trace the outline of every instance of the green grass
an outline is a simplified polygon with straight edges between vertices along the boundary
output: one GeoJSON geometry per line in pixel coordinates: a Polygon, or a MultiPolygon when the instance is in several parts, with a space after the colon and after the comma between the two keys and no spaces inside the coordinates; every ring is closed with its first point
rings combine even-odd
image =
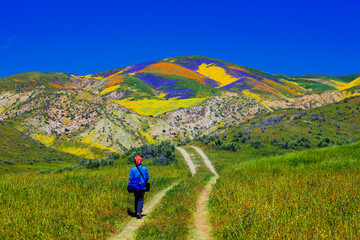
{"type": "MultiPolygon", "coordinates": [[[[131,165],[125,164],[126,160],[119,160],[114,167],[104,167],[96,170],[76,169],[71,172],[44,174],[27,173],[22,175],[16,174],[3,174],[0,183],[0,239],[105,239],[123,222],[129,220],[128,210],[133,210],[133,195],[126,192],[127,180],[131,165]]],[[[155,166],[144,160],[151,176],[152,189],[147,196],[151,197],[160,190],[170,185],[184,174],[184,167],[180,164],[175,164],[168,166],[155,166]]]]}
{"type": "Polygon", "coordinates": [[[187,148],[188,154],[194,154],[194,157],[191,157],[195,164],[198,164],[197,173],[193,178],[189,176],[180,182],[180,183],[170,190],[166,194],[159,205],[155,208],[154,212],[145,223],[137,232],[136,239],[186,239],[194,227],[193,224],[193,215],[196,210],[196,204],[199,194],[211,176],[199,156],[197,155],[193,149],[187,148]]]}
{"type": "Polygon", "coordinates": [[[313,81],[304,79],[297,78],[295,82],[299,84],[300,86],[305,88],[306,89],[312,89],[313,94],[314,93],[326,91],[335,91],[338,89],[336,88],[328,85],[313,81]]]}
{"type": "Polygon", "coordinates": [[[7,172],[15,173],[31,171],[36,171],[40,169],[47,169],[54,170],[63,167],[76,164],[75,163],[81,159],[74,155],[58,151],[47,147],[34,141],[15,130],[5,123],[0,123],[0,145],[2,146],[0,149],[0,174],[7,172]],[[16,165],[10,165],[5,162],[10,162],[16,165]]]}
{"type": "Polygon", "coordinates": [[[199,82],[195,80],[177,76],[165,76],[169,79],[178,80],[177,82],[176,80],[176,87],[173,89],[180,89],[184,88],[191,89],[196,89],[193,91],[188,93],[190,93],[194,94],[194,97],[200,98],[218,96],[222,94],[220,93],[224,92],[224,90],[219,88],[213,88],[199,82]]]}
{"type": "MultiPolygon", "coordinates": [[[[284,238],[317,239],[323,238],[338,239],[358,239],[360,227],[358,219],[360,212],[359,206],[360,196],[360,143],[347,146],[336,146],[328,148],[292,153],[286,155],[259,159],[252,161],[242,161],[236,153],[227,153],[227,158],[232,160],[236,164],[229,164],[222,168],[221,175],[210,198],[210,204],[211,218],[217,239],[273,239],[284,238]]],[[[214,156],[213,152],[205,151],[210,155],[214,156]]],[[[224,154],[217,153],[218,157],[224,154]]]]}

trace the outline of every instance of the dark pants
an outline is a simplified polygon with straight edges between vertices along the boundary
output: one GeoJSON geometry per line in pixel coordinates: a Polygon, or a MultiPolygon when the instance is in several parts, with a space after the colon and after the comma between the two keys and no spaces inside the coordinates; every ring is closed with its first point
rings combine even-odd
{"type": "Polygon", "coordinates": [[[141,215],[143,208],[144,198],[145,190],[142,190],[138,191],[134,193],[135,197],[135,213],[140,213],[141,215]]]}

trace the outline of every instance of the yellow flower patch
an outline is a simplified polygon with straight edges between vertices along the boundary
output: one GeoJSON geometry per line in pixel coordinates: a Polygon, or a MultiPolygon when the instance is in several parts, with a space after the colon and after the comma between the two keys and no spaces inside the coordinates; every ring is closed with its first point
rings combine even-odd
{"type": "Polygon", "coordinates": [[[100,92],[100,95],[103,95],[117,90],[122,87],[119,85],[114,85],[116,86],[112,86],[107,88],[100,92]]]}
{"type": "Polygon", "coordinates": [[[156,116],[166,112],[175,110],[181,108],[185,108],[199,105],[207,98],[193,98],[189,99],[172,99],[166,100],[146,99],[134,101],[131,101],[131,99],[117,100],[111,100],[117,103],[142,115],[149,116],[149,115],[156,116]]]}
{"type": "Polygon", "coordinates": [[[226,85],[230,84],[238,80],[238,78],[232,76],[226,73],[226,70],[213,64],[206,64],[204,63],[200,65],[197,71],[199,73],[220,83],[221,85],[217,87],[222,87],[226,85]]]}
{"type": "Polygon", "coordinates": [[[247,90],[243,90],[242,93],[247,96],[255,99],[258,100],[259,103],[269,110],[272,111],[271,108],[269,108],[266,104],[261,101],[262,100],[260,96],[260,95],[253,93],[246,89],[247,90]]]}
{"type": "Polygon", "coordinates": [[[54,142],[56,138],[53,136],[51,135],[39,134],[35,136],[34,135],[34,139],[39,142],[43,144],[48,147],[52,145],[53,145],[54,142]]]}
{"type": "Polygon", "coordinates": [[[152,136],[140,130],[137,131],[141,134],[141,135],[145,137],[148,142],[153,144],[157,144],[157,141],[156,140],[152,138],[152,136]]]}
{"type": "Polygon", "coordinates": [[[360,77],[358,77],[358,78],[349,83],[344,86],[339,87],[339,90],[343,90],[348,89],[353,87],[358,86],[360,85],[360,77]]]}

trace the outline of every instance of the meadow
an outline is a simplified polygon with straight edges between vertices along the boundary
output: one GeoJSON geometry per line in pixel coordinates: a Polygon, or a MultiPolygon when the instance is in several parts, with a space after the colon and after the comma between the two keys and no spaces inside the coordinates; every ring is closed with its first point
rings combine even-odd
{"type": "MultiPolygon", "coordinates": [[[[2,174],[0,182],[0,239],[105,239],[123,223],[131,218],[127,212],[133,210],[133,196],[127,192],[126,188],[129,169],[132,165],[127,164],[127,160],[122,159],[116,162],[114,166],[92,169],[76,168],[72,171],[65,171],[61,173],[42,174],[38,173],[8,174],[2,174]]],[[[188,172],[181,162],[166,166],[153,166],[149,160],[144,160],[149,169],[151,176],[152,190],[146,197],[150,197],[188,172]]]]}
{"type": "Polygon", "coordinates": [[[221,153],[210,148],[205,151],[212,159],[221,176],[214,188],[210,198],[210,207],[211,219],[214,229],[215,239],[277,239],[281,238],[292,239],[355,239],[359,238],[360,232],[359,216],[360,212],[360,143],[346,146],[337,146],[321,149],[314,149],[300,152],[296,152],[281,156],[276,156],[253,160],[241,157],[240,153],[226,152],[221,153]]]}

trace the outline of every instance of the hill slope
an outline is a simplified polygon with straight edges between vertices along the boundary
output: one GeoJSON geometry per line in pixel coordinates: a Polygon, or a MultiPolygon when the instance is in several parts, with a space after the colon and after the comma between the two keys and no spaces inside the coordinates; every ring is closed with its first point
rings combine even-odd
{"type": "Polygon", "coordinates": [[[359,75],[330,76],[326,75],[308,75],[297,77],[282,75],[271,75],[261,71],[212,58],[201,56],[185,56],[164,59],[82,76],[66,73],[47,73],[33,72],[17,74],[7,77],[0,78],[0,121],[12,126],[45,146],[60,152],[72,154],[87,158],[102,158],[113,152],[122,152],[131,147],[149,143],[158,143],[163,140],[181,141],[187,138],[191,139],[204,134],[212,134],[222,129],[226,129],[267,113],[287,109],[312,108],[338,102],[346,98],[360,94],[359,75]]]}

